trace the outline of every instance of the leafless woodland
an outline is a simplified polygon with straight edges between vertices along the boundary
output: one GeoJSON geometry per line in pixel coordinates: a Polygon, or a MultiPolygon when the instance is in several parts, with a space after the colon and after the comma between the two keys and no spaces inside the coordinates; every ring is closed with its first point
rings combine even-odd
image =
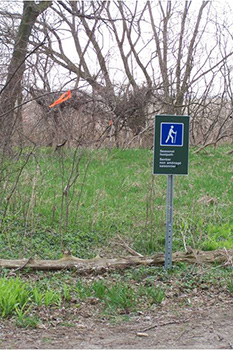
{"type": "Polygon", "coordinates": [[[232,14],[228,5],[216,2],[204,1],[197,6],[190,1],[154,1],[59,1],[28,1],[12,4],[2,2],[0,6],[1,52],[0,88],[1,146],[5,151],[16,144],[21,146],[28,145],[40,146],[69,147],[78,146],[95,147],[100,145],[118,147],[153,147],[153,122],[155,114],[186,114],[191,115],[190,143],[201,148],[212,144],[216,145],[220,142],[233,142],[233,130],[232,103],[233,99],[231,78],[232,74],[233,45],[232,14]],[[70,88],[73,98],[57,106],[48,108],[52,102],[70,88]]]}

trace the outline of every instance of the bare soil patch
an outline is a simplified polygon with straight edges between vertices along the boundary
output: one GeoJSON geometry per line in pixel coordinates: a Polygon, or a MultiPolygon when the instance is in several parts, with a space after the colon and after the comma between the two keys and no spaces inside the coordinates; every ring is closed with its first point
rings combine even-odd
{"type": "Polygon", "coordinates": [[[47,316],[47,321],[35,329],[17,328],[12,320],[0,320],[0,349],[7,349],[71,349],[75,348],[82,349],[86,348],[90,349],[115,348],[124,349],[173,348],[200,348],[211,349],[216,348],[233,349],[233,300],[229,294],[221,293],[212,294],[207,291],[201,292],[193,291],[190,295],[168,296],[161,305],[149,311],[136,313],[123,316],[119,315],[115,322],[104,316],[100,317],[94,305],[83,305],[77,313],[74,308],[51,312],[47,316]]]}

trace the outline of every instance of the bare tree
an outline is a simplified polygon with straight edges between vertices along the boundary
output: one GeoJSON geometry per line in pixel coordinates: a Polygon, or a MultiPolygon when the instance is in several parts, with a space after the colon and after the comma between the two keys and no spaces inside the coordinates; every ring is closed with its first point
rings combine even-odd
{"type": "Polygon", "coordinates": [[[15,40],[12,56],[10,62],[8,66],[8,70],[5,84],[1,90],[0,99],[0,113],[2,121],[1,126],[1,140],[4,140],[5,145],[10,142],[13,131],[13,127],[15,122],[13,110],[17,101],[18,95],[21,90],[21,84],[25,67],[25,60],[28,53],[27,50],[29,38],[31,34],[32,29],[35,23],[38,16],[46,9],[51,5],[51,1],[43,1],[37,4],[33,1],[24,1],[23,11],[22,16],[15,40]]]}
{"type": "Polygon", "coordinates": [[[203,13],[205,9],[209,5],[209,1],[203,1],[200,7],[193,26],[194,28],[192,32],[187,33],[187,27],[189,24],[189,19],[188,15],[191,5],[190,1],[185,1],[183,10],[181,14],[176,17],[180,26],[179,30],[175,33],[175,25],[173,20],[174,16],[177,16],[175,9],[176,3],[174,6],[170,0],[165,5],[160,1],[156,9],[159,10],[160,16],[160,22],[158,26],[154,14],[155,10],[152,9],[152,5],[149,1],[147,2],[151,26],[153,33],[156,48],[158,56],[158,66],[162,81],[162,86],[163,94],[161,102],[163,106],[162,108],[165,113],[173,114],[182,112],[185,96],[190,86],[190,80],[194,65],[195,55],[197,46],[200,41],[204,31],[200,26],[204,16],[203,13]],[[187,34],[189,35],[189,40],[187,40],[187,34]]]}
{"type": "MultiPolygon", "coordinates": [[[[87,2],[58,0],[43,16],[37,17],[30,43],[31,47],[37,48],[36,55],[30,56],[29,71],[40,83],[28,88],[36,99],[36,90],[43,94],[67,88],[77,89],[90,96],[89,100],[98,102],[98,110],[102,112],[102,126],[107,128],[110,121],[112,134],[116,139],[117,145],[121,130],[130,131],[132,137],[143,134],[145,130],[150,130],[151,118],[154,112],[179,114],[192,113],[192,143],[199,143],[197,133],[201,132],[203,142],[210,142],[204,131],[209,123],[203,124],[208,118],[209,97],[213,97],[213,88],[225,66],[225,72],[230,70],[229,61],[233,53],[231,44],[222,42],[228,26],[218,20],[213,4],[204,0],[197,9],[190,0],[184,3],[176,2],[137,2],[130,6],[125,2],[119,1],[113,2],[93,1],[87,2]],[[46,44],[40,46],[41,40],[45,35],[47,39],[46,44]],[[211,37],[211,44],[209,38],[214,31],[219,34],[211,37]],[[215,18],[216,28],[214,29],[213,18],[215,18]],[[41,81],[44,87],[41,92],[41,81]],[[204,116],[200,122],[200,115],[204,116]]],[[[56,119],[48,110],[43,113],[57,120],[53,125],[60,125],[64,112],[64,107],[62,115],[56,110],[56,119]]],[[[97,118],[92,118],[94,123],[99,123],[100,113],[97,118]]],[[[228,29],[228,38],[232,40],[228,29]]]]}

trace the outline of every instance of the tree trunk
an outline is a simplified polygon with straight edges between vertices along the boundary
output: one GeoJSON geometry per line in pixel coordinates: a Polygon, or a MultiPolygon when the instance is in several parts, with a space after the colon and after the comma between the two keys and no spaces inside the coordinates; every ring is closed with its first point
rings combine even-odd
{"type": "Polygon", "coordinates": [[[8,67],[8,70],[6,82],[0,93],[0,115],[1,119],[0,135],[0,139],[4,148],[10,145],[16,122],[15,118],[14,109],[16,106],[18,95],[21,90],[21,83],[25,69],[25,61],[27,53],[27,48],[32,29],[38,16],[47,8],[51,5],[52,1],[45,1],[41,2],[37,5],[34,1],[27,1],[25,0],[24,3],[22,16],[15,41],[12,57],[8,67]]]}

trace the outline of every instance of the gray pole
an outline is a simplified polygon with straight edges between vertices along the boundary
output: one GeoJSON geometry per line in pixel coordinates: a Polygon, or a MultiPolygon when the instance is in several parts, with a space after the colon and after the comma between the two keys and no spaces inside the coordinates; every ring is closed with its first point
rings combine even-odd
{"type": "Polygon", "coordinates": [[[165,252],[165,269],[171,268],[172,264],[172,245],[173,225],[173,197],[174,179],[174,175],[168,175],[167,178],[167,208],[166,227],[166,231],[165,252]]]}

